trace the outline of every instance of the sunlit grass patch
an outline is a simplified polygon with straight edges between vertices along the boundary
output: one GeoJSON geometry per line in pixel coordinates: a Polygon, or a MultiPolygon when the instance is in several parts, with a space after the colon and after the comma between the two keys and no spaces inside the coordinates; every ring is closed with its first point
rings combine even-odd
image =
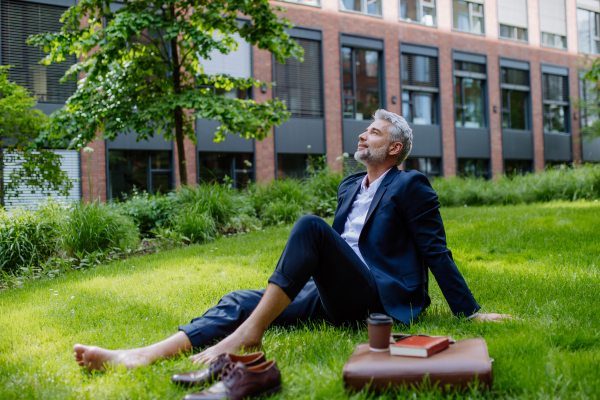
{"type": "MultiPolygon", "coordinates": [[[[477,324],[453,317],[432,275],[430,281],[431,306],[410,329],[396,324],[395,329],[416,333],[447,334],[459,339],[482,336],[487,341],[494,368],[495,385],[491,393],[441,394],[432,389],[391,391],[378,398],[596,398],[600,390],[600,264],[599,203],[585,202],[507,206],[443,208],[449,247],[473,294],[486,311],[512,313],[517,319],[501,324],[477,324]]],[[[0,292],[0,398],[113,399],[181,399],[188,391],[173,386],[169,379],[173,373],[194,369],[185,355],[131,371],[119,368],[96,374],[85,373],[72,361],[72,345],[77,342],[95,344],[112,348],[127,348],[148,345],[176,332],[178,326],[201,314],[231,290],[264,287],[284,248],[291,226],[283,226],[234,237],[117,262],[87,271],[29,284],[22,288],[0,292]]],[[[268,356],[277,360],[283,374],[284,392],[277,398],[312,399],[377,398],[364,393],[350,394],[344,391],[341,373],[344,364],[357,344],[368,339],[364,326],[332,327],[320,321],[285,328],[275,327],[268,330],[263,343],[268,356]]]]}

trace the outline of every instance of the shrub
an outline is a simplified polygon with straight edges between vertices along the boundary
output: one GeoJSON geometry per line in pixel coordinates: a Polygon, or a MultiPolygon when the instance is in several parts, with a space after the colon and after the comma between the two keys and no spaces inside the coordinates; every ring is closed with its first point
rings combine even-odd
{"type": "Polygon", "coordinates": [[[183,208],[190,206],[194,206],[187,211],[199,214],[205,214],[213,219],[217,228],[222,228],[229,222],[232,217],[241,212],[251,211],[251,207],[245,206],[243,201],[235,191],[226,186],[214,183],[210,184],[200,184],[193,187],[184,186],[174,195],[173,200],[174,206],[181,209],[181,212],[185,212],[183,208]]]}
{"type": "Polygon", "coordinates": [[[178,233],[186,237],[190,242],[201,243],[215,239],[218,235],[218,229],[214,218],[206,210],[201,203],[192,203],[184,206],[180,213],[176,214],[173,218],[172,222],[175,229],[178,233]]]}
{"type": "Polygon", "coordinates": [[[481,179],[438,178],[432,181],[432,185],[438,194],[440,203],[445,206],[508,204],[543,202],[558,200],[574,201],[580,199],[600,199],[600,164],[572,168],[564,168],[553,170],[547,170],[541,174],[529,174],[522,176],[502,177],[498,179],[488,181],[481,179]]]}
{"type": "Polygon", "coordinates": [[[144,236],[150,236],[152,232],[168,224],[173,212],[173,195],[170,193],[169,195],[157,194],[150,194],[144,192],[142,193],[134,193],[131,197],[126,197],[124,202],[120,203],[116,203],[123,213],[133,218],[140,230],[140,233],[144,236]]]}
{"type": "Polygon", "coordinates": [[[306,181],[290,179],[285,179],[271,182],[263,187],[254,186],[250,191],[253,203],[258,216],[265,225],[294,222],[302,215],[312,212],[316,204],[316,199],[312,194],[306,181]]]}
{"type": "Polygon", "coordinates": [[[139,240],[139,231],[132,218],[120,213],[118,207],[112,204],[96,202],[92,203],[75,203],[68,207],[65,219],[59,224],[60,238],[60,247],[71,256],[75,256],[97,252],[103,252],[115,248],[122,250],[134,248],[139,240]]]}
{"type": "Polygon", "coordinates": [[[337,205],[337,190],[343,178],[343,173],[330,171],[330,167],[326,166],[313,172],[311,177],[307,182],[309,192],[315,196],[316,202],[314,205],[313,213],[324,218],[334,215],[337,205]]]}
{"type": "Polygon", "coordinates": [[[57,250],[56,214],[61,208],[53,203],[44,206],[38,211],[23,209],[16,209],[9,213],[0,209],[0,271],[13,274],[23,268],[36,267],[46,262],[57,250]]]}

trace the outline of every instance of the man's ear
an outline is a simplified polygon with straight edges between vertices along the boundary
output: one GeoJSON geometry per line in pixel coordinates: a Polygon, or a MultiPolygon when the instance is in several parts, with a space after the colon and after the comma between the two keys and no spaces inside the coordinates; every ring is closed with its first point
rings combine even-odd
{"type": "Polygon", "coordinates": [[[400,142],[393,142],[390,146],[388,152],[389,155],[398,155],[401,151],[403,147],[403,144],[400,142]]]}

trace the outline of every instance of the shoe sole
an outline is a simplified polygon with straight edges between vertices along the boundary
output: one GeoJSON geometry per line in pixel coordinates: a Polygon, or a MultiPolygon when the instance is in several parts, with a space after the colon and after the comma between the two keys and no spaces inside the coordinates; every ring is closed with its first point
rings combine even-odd
{"type": "Polygon", "coordinates": [[[265,396],[270,396],[274,394],[276,394],[282,391],[282,386],[280,383],[280,385],[276,387],[263,392],[254,396],[252,396],[252,400],[253,399],[259,398],[265,396]]]}

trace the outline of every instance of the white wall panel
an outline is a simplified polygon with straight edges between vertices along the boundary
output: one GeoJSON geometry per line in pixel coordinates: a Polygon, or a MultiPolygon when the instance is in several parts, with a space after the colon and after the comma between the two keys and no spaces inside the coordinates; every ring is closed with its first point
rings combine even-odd
{"type": "Polygon", "coordinates": [[[500,24],[502,24],[524,28],[528,27],[527,0],[498,0],[498,20],[500,24]]]}
{"type": "MultiPolygon", "coordinates": [[[[81,199],[81,170],[79,154],[76,150],[56,150],[54,151],[62,156],[61,165],[61,169],[66,172],[73,183],[73,187],[69,192],[68,198],[53,191],[42,191],[37,188],[33,188],[25,186],[17,190],[24,192],[17,197],[14,196],[14,192],[7,192],[4,197],[4,205],[7,210],[17,207],[35,207],[36,204],[47,199],[49,194],[54,199],[63,202],[77,201],[81,199]],[[33,189],[36,193],[30,193],[33,189]]],[[[5,165],[3,172],[3,181],[8,182],[11,173],[20,167],[18,162],[16,162],[5,165]]]]}
{"type": "MultiPolygon", "coordinates": [[[[251,48],[250,44],[242,39],[238,33],[231,35],[238,44],[237,50],[233,51],[226,55],[215,49],[209,53],[210,59],[204,59],[200,58],[200,62],[204,68],[204,73],[209,75],[224,74],[228,74],[236,78],[246,78],[251,77],[251,48]]],[[[214,38],[219,38],[215,32],[214,38]]]]}
{"type": "Polygon", "coordinates": [[[543,32],[565,36],[567,35],[566,26],[566,13],[565,0],[539,0],[540,20],[540,30],[543,32]]]}

